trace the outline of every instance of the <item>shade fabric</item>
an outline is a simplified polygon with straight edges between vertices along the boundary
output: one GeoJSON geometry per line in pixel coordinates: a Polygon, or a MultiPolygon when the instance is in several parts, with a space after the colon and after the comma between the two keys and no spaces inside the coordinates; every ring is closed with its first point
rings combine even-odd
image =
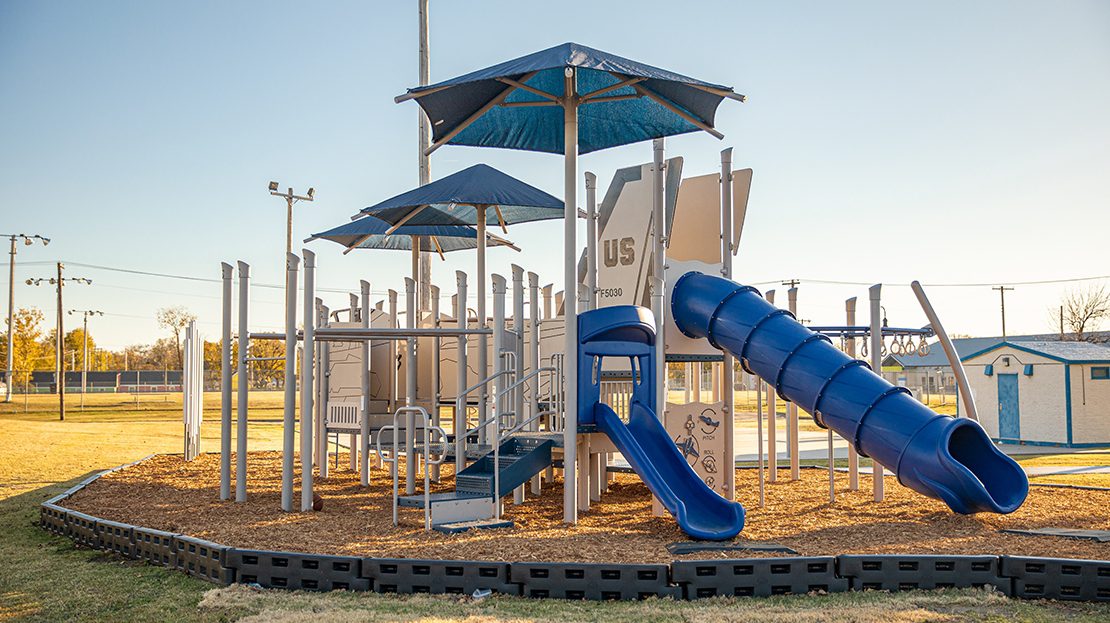
{"type": "MultiPolygon", "coordinates": [[[[371,216],[365,216],[358,219],[326,231],[315,234],[309,238],[305,242],[321,239],[332,241],[349,248],[381,249],[412,250],[412,236],[420,236],[420,251],[433,252],[439,251],[446,252],[458,250],[473,249],[477,248],[477,231],[471,226],[402,226],[390,235],[385,235],[391,224],[371,216]]],[[[489,245],[506,244],[498,238],[490,237],[489,245]]]]}
{"type": "Polygon", "coordinates": [[[360,213],[371,215],[391,223],[397,223],[418,208],[424,208],[405,221],[405,225],[471,225],[477,223],[475,204],[487,206],[487,220],[492,223],[503,221],[505,225],[558,218],[563,218],[563,202],[551,195],[485,164],[478,164],[396,196],[364,209],[360,213]]]}
{"type": "Polygon", "coordinates": [[[410,89],[399,100],[414,96],[430,119],[435,143],[465,125],[447,144],[508,148],[562,154],[564,149],[564,114],[561,106],[504,106],[524,102],[545,102],[547,98],[506,83],[502,79],[517,81],[557,98],[564,96],[564,68],[575,67],[578,71],[577,92],[582,99],[578,109],[578,146],[581,154],[616,146],[704,129],[669,109],[668,105],[713,128],[716,108],[724,97],[744,100],[729,87],[705,82],[575,43],[567,43],[439,83],[410,89]],[[590,94],[629,79],[642,79],[634,84],[598,94],[599,101],[590,102],[590,94]],[[467,126],[465,122],[480,112],[480,116],[467,126]],[[496,104],[481,114],[492,101],[496,104]]]}

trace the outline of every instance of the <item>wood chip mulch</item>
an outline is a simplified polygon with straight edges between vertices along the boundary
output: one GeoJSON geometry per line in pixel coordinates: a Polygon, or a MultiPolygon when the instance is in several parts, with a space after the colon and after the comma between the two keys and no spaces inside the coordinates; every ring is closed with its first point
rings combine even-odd
{"type": "MultiPolygon", "coordinates": [[[[667,543],[688,540],[670,516],[652,517],[650,493],[634,474],[618,474],[600,503],[581,515],[578,526],[563,525],[561,481],[544,484],[542,495],[516,507],[508,497],[503,517],[513,520],[516,527],[451,535],[423,531],[423,511],[401,508],[401,526],[392,527],[388,471],[372,469],[370,488],[362,489],[357,474],[346,469],[346,454],[329,480],[316,479],[316,491],[325,499],[321,512],[287,513],[280,511],[280,452],[250,453],[247,503],[237,504],[218,500],[218,455],[207,454],[185,463],[180,456],[162,455],[106,476],[64,502],[67,507],[102,518],[200,537],[234,547],[359,556],[507,561],[666,562],[677,558],[666,551],[667,543]]],[[[1110,491],[1083,491],[1035,487],[1023,507],[1011,515],[956,515],[941,503],[907,490],[888,477],[885,502],[873,503],[870,476],[861,475],[860,491],[848,492],[848,476],[837,473],[837,503],[829,505],[826,471],[803,469],[801,480],[790,483],[788,471],[780,470],[779,482],[766,486],[766,506],[758,509],[756,472],[748,469],[737,471],[737,490],[747,511],[747,523],[737,543],[747,540],[778,543],[794,549],[801,555],[832,555],[848,553],[905,553],[1006,554],[1110,560],[1110,545],[1066,539],[999,534],[1001,528],[1060,527],[1110,530],[1110,491]]],[[[702,552],[688,558],[761,556],[754,552],[702,552]]],[[[452,468],[444,465],[443,482],[432,490],[452,489],[452,468]]]]}

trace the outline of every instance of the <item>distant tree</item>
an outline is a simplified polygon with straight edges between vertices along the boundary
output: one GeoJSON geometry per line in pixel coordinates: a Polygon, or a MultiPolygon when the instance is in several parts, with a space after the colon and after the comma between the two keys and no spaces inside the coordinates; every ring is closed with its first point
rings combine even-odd
{"type": "MultiPolygon", "coordinates": [[[[42,325],[44,318],[42,311],[36,308],[21,308],[14,313],[13,348],[13,373],[16,384],[24,385],[28,383],[32,371],[43,365],[46,353],[53,353],[52,346],[44,347],[42,325]]],[[[4,355],[6,363],[6,351],[4,355]]]]}
{"type": "Polygon", "coordinates": [[[1100,322],[1110,317],[1110,292],[1103,286],[1093,286],[1084,290],[1073,290],[1068,292],[1061,302],[1064,328],[1073,334],[1077,341],[1085,340],[1088,333],[1097,329],[1100,322]]]}
{"type": "MultiPolygon", "coordinates": [[[[204,366],[206,370],[218,372],[221,368],[221,358],[222,346],[220,342],[213,342],[205,341],[203,354],[204,362],[204,366]]],[[[233,367],[235,366],[238,354],[238,347],[237,340],[233,339],[231,346],[231,362],[233,367]]]]}
{"type": "Polygon", "coordinates": [[[176,362],[176,368],[183,368],[183,355],[181,341],[181,334],[186,328],[190,322],[196,319],[196,315],[181,306],[176,306],[159,309],[156,315],[157,321],[162,328],[169,329],[172,333],[177,357],[176,362]]]}
{"type": "MultiPolygon", "coordinates": [[[[73,370],[82,370],[84,362],[84,329],[79,327],[67,333],[64,342],[64,348],[67,353],[74,352],[73,357],[67,358],[67,362],[71,362],[74,366],[73,370]]],[[[94,351],[96,346],[95,341],[90,331],[88,346],[90,361],[89,370],[94,369],[93,362],[95,359],[94,351]]]]}
{"type": "MultiPolygon", "coordinates": [[[[257,361],[252,363],[250,368],[252,388],[273,388],[280,387],[284,379],[285,364],[283,360],[257,361]]],[[[275,357],[285,357],[285,345],[283,341],[273,340],[257,340],[249,343],[249,356],[254,357],[264,358],[275,357]]]]}

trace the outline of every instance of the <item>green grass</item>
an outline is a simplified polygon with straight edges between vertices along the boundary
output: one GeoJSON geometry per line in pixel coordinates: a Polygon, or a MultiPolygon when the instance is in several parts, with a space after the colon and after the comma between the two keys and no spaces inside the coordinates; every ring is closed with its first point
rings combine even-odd
{"type": "MultiPolygon", "coordinates": [[[[317,594],[232,587],[224,590],[179,573],[126,560],[98,551],[77,549],[69,539],[50,535],[38,527],[38,504],[97,470],[128,462],[153,452],[178,452],[181,444],[180,399],[145,396],[136,408],[132,397],[90,396],[86,411],[72,410],[65,422],[58,422],[53,396],[30,397],[26,414],[21,401],[0,407],[0,615],[0,620],[65,621],[272,621],[318,623],[322,621],[613,621],[743,621],[747,623],[766,621],[850,621],[884,623],[932,621],[1098,621],[1110,619],[1110,605],[1018,601],[984,591],[969,590],[888,594],[876,592],[753,599],[723,598],[690,602],[664,600],[618,603],[571,602],[500,597],[480,601],[446,596],[385,596],[344,592],[317,594]]],[[[280,395],[258,393],[252,407],[251,448],[276,448],[279,441],[280,395]]],[[[201,434],[207,449],[216,448],[218,409],[217,396],[206,396],[207,421],[201,434]]]]}

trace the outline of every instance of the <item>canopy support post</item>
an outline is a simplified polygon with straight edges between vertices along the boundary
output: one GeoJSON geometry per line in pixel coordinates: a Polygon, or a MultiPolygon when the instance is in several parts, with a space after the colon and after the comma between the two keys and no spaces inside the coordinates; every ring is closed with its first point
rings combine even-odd
{"type": "Polygon", "coordinates": [[[313,418],[315,383],[314,384],[315,346],[313,335],[315,325],[315,254],[305,248],[302,252],[305,268],[303,310],[303,351],[301,365],[300,445],[301,461],[301,511],[306,512],[313,509],[313,445],[314,433],[313,418]]]}
{"type": "Polygon", "coordinates": [[[296,325],[296,301],[299,258],[290,252],[287,257],[286,292],[285,344],[283,437],[281,507],[284,512],[293,512],[293,481],[294,471],[296,396],[296,352],[298,339],[296,325]]]}
{"type": "Polygon", "coordinates": [[[568,66],[565,70],[565,79],[563,103],[564,113],[564,318],[565,325],[564,476],[564,522],[570,524],[577,524],[577,437],[578,429],[577,396],[577,306],[576,235],[577,203],[576,199],[578,130],[577,115],[576,69],[568,66]]]}

